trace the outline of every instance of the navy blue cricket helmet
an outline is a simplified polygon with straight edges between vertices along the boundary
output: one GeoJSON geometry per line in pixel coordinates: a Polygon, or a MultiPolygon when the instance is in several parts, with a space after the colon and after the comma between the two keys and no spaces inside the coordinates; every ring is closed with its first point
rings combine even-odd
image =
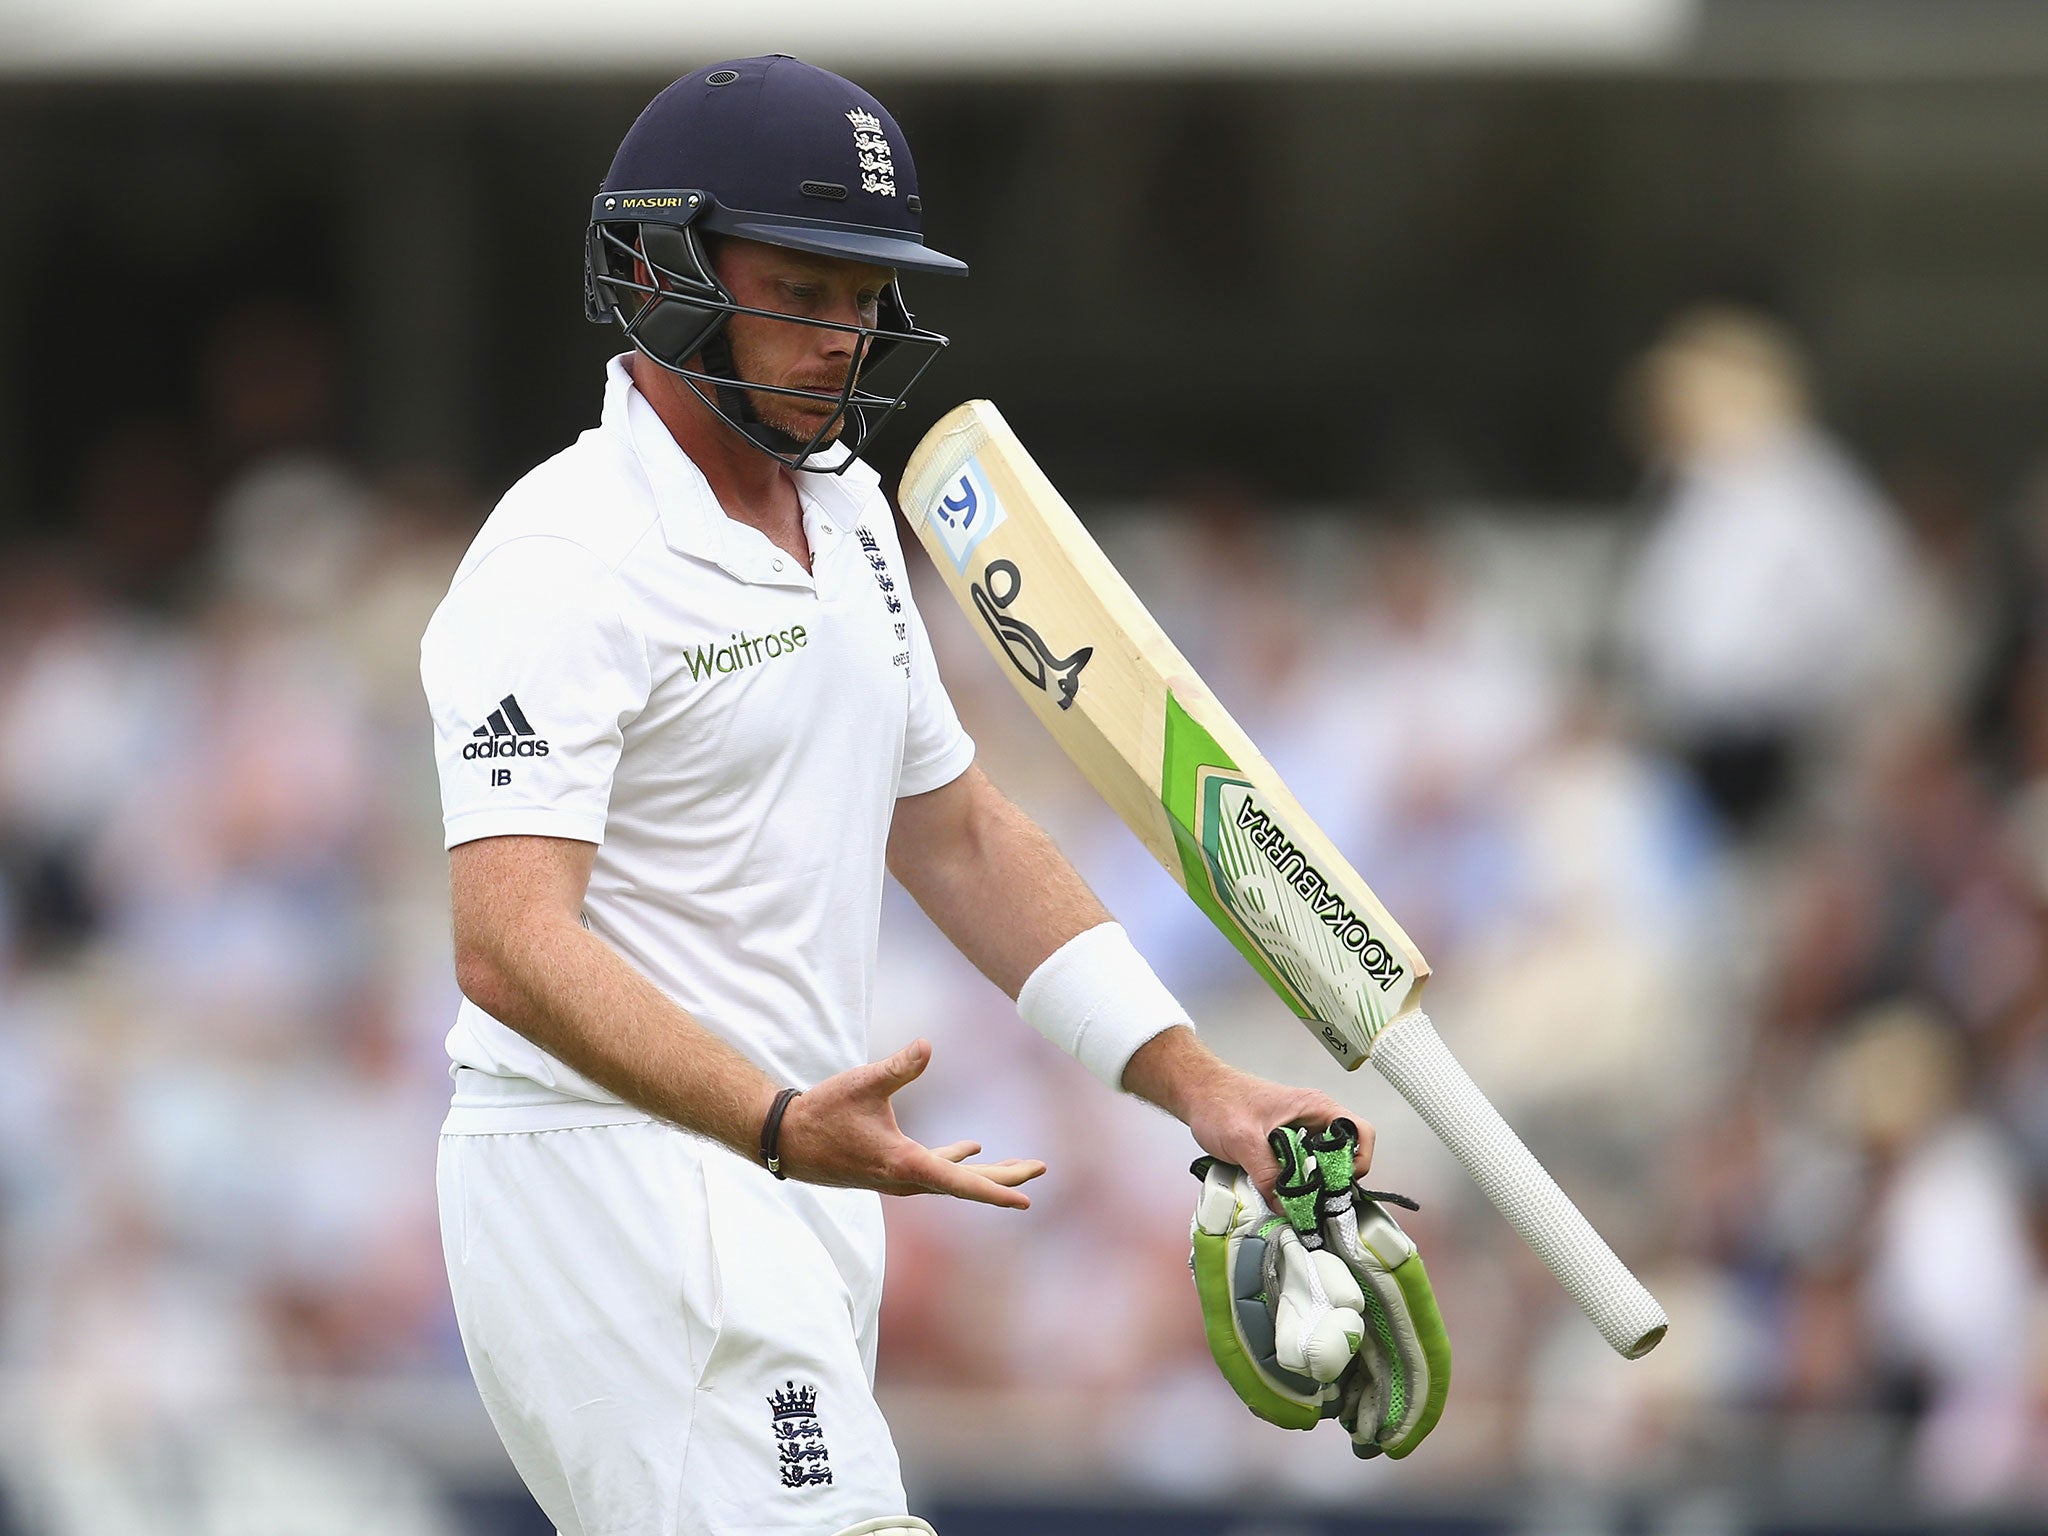
{"type": "Polygon", "coordinates": [[[773,55],[712,65],[675,81],[647,106],[623,140],[594,203],[586,240],[586,310],[593,322],[617,321],[638,352],[683,377],[708,406],[764,451],[796,469],[837,440],[850,451],[830,468],[842,471],[895,409],[947,339],[915,325],[894,279],[884,288],[874,328],[804,320],[738,305],[713,268],[701,236],[710,233],[906,271],[965,274],[965,263],[925,246],[915,168],[906,138],[884,106],[852,82],[787,56],[773,55]],[[736,378],[724,330],[732,315],[741,313],[854,332],[858,363],[837,393],[764,385],[736,378]],[[836,408],[807,441],[760,421],[746,399],[746,389],[826,401],[836,408]],[[871,384],[877,366],[894,354],[894,386],[871,384]]]}

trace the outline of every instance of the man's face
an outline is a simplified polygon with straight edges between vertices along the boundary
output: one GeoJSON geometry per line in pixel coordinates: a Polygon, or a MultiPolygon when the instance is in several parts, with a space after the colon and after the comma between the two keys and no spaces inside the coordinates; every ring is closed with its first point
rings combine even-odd
{"type": "MultiPolygon", "coordinates": [[[[877,323],[879,300],[892,275],[889,269],[737,239],[722,240],[712,258],[717,274],[741,305],[788,315],[797,320],[872,327],[877,323]]],[[[812,390],[836,397],[859,361],[861,338],[817,324],[795,324],[736,314],[726,325],[735,373],[740,381],[812,390]]],[[[758,419],[799,442],[808,442],[837,407],[832,399],[811,400],[747,389],[746,396],[758,419]]],[[[838,437],[844,422],[833,423],[827,442],[838,437]]]]}

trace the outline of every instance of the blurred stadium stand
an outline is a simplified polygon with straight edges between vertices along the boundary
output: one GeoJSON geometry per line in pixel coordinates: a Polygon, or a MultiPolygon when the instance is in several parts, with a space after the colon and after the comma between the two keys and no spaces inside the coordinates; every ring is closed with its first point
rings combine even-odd
{"type": "MultiPolygon", "coordinates": [[[[1235,1059],[1339,1090],[1381,1125],[1381,1177],[1410,1193],[1460,1353],[1449,1417],[1410,1464],[1355,1464],[1335,1438],[1264,1430],[1213,1379],[1184,1277],[1188,1145],[1176,1126],[1089,1089],[894,896],[874,1044],[930,1034],[938,1058],[903,1110],[914,1133],[1047,1157],[1055,1170],[1030,1218],[895,1203],[882,1383],[912,1480],[945,1536],[2025,1530],[2048,1521],[2048,6],[1997,0],[1593,0],[1554,9],[1576,41],[1503,0],[1473,0],[1315,53],[1230,53],[1253,8],[1199,9],[1180,53],[1072,31],[943,58],[932,41],[812,50],[797,11],[780,44],[863,74],[914,134],[935,242],[974,261],[971,281],[913,288],[919,315],[957,338],[879,455],[891,475],[925,423],[966,395],[997,398],[1193,658],[1431,955],[1445,1033],[1673,1310],[1671,1341],[1636,1366],[1612,1359],[1393,1094],[1330,1067],[1055,755],[936,589],[925,602],[944,667],[992,772],[1050,826],[1235,1059]]],[[[573,58],[318,38],[294,54],[234,6],[0,0],[0,1530],[6,1536],[522,1536],[543,1531],[476,1407],[444,1298],[430,1174],[451,1004],[437,805],[415,672],[417,633],[495,493],[591,420],[610,339],[580,319],[579,242],[588,195],[633,112],[671,74],[748,40],[606,28],[573,58]]],[[[1360,8],[1302,6],[1287,24],[1336,25],[1360,8]]],[[[1150,11],[1087,7],[1128,31],[1150,11]]]]}

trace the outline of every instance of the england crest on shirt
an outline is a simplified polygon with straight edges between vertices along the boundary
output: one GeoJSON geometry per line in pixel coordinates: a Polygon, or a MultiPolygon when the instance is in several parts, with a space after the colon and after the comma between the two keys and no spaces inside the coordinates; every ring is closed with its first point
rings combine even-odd
{"type": "Polygon", "coordinates": [[[815,1414],[818,1389],[810,1384],[799,1385],[792,1380],[768,1395],[772,1426],[776,1440],[782,1485],[787,1488],[832,1484],[833,1478],[822,1428],[815,1414]]]}

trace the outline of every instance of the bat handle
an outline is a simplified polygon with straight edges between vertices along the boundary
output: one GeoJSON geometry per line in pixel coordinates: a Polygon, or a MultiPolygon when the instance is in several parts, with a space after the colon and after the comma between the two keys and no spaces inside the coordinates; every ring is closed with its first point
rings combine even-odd
{"type": "Polygon", "coordinates": [[[1662,1308],[1604,1241],[1482,1093],[1442,1041],[1425,1013],[1415,1009],[1392,1022],[1374,1043],[1369,1059],[1464,1165],[1486,1195],[1563,1286],[1613,1348],[1630,1360],[1644,1355],[1662,1339],[1669,1323],[1662,1308]]]}

